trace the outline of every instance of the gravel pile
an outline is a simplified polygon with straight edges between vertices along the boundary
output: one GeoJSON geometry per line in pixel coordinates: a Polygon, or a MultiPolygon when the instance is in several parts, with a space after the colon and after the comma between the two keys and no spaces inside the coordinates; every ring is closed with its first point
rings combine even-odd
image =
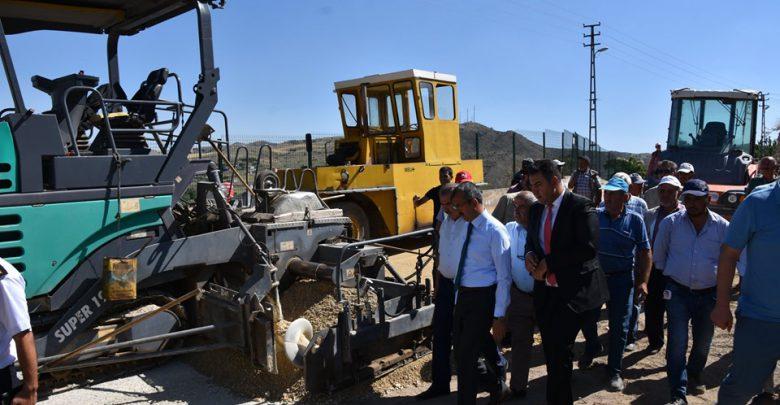
{"type": "MultiPolygon", "coordinates": [[[[284,352],[282,342],[286,327],[293,320],[302,317],[310,321],[315,332],[336,324],[339,311],[339,306],[335,296],[334,286],[329,282],[309,280],[298,280],[284,292],[281,297],[284,320],[277,325],[277,361],[278,375],[269,374],[255,368],[243,353],[229,349],[196,354],[189,357],[189,361],[201,372],[212,377],[216,382],[249,397],[271,401],[296,402],[304,398],[306,392],[303,377],[303,370],[295,367],[288,360],[284,352]]],[[[351,304],[354,311],[359,311],[364,307],[355,305],[358,297],[354,289],[342,289],[344,296],[351,304]]],[[[372,308],[376,308],[376,301],[372,294],[368,294],[372,308]]]]}

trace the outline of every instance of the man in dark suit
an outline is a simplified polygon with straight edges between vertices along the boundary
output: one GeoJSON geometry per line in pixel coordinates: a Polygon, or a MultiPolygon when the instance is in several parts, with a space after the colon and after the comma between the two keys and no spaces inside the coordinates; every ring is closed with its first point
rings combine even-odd
{"type": "Polygon", "coordinates": [[[573,404],[571,385],[573,346],[576,336],[582,325],[598,317],[601,306],[609,298],[605,276],[598,264],[598,219],[592,201],[566,190],[558,168],[551,160],[541,160],[536,162],[529,174],[532,190],[539,201],[531,207],[526,245],[526,267],[535,279],[534,294],[534,303],[547,365],[547,400],[549,404],[573,404]]]}

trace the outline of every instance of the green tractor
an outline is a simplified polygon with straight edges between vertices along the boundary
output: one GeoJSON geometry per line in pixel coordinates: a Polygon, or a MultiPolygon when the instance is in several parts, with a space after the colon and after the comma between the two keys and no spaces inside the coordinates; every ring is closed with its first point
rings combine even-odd
{"type": "Polygon", "coordinates": [[[278,335],[284,332],[306,345],[289,347],[286,353],[295,364],[305,368],[306,382],[311,391],[333,390],[356,379],[379,375],[409,359],[428,347],[432,314],[430,286],[420,279],[421,265],[411,283],[390,268],[382,248],[370,241],[351,243],[342,238],[350,221],[339,209],[330,209],[315,191],[284,189],[270,166],[253,181],[243,178],[230,163],[226,115],[216,109],[220,75],[213,58],[211,13],[225,4],[215,0],[73,0],[0,0],[0,55],[14,105],[0,111],[0,256],[12,263],[24,277],[42,374],[158,358],[228,347],[243,351],[258,367],[272,373],[277,371],[278,335]],[[37,30],[89,33],[107,37],[107,82],[81,71],[54,79],[32,76],[33,87],[51,96],[51,108],[40,113],[26,107],[6,37],[37,30]],[[185,103],[180,76],[164,68],[151,71],[131,97],[125,91],[119,75],[118,39],[130,36],[183,14],[194,15],[198,31],[200,72],[193,86],[194,103],[185,103]],[[305,320],[293,322],[294,330],[279,330],[284,312],[280,299],[286,288],[300,278],[313,278],[334,284],[341,311],[331,327],[314,332],[305,320]],[[227,197],[218,166],[211,160],[197,158],[204,149],[218,155],[244,183],[251,200],[240,208],[227,197]],[[212,129],[207,123],[214,113],[225,119],[225,142],[212,140],[212,129]],[[366,310],[352,311],[346,295],[360,297],[366,310]],[[163,87],[176,85],[177,100],[161,99],[163,87]]]}

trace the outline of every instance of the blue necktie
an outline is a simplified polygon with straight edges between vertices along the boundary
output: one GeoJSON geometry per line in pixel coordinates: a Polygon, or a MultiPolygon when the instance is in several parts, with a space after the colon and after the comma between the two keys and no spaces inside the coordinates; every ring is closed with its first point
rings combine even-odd
{"type": "Polygon", "coordinates": [[[460,259],[454,283],[454,286],[456,293],[460,286],[461,281],[466,258],[467,254],[467,250],[473,228],[473,223],[469,222],[465,239],[461,253],[460,259]]]}

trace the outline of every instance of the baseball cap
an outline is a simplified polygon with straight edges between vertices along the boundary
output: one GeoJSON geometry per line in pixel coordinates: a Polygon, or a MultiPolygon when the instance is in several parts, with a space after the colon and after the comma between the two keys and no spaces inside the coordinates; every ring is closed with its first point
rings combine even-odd
{"type": "Polygon", "coordinates": [[[617,172],[611,177],[617,177],[625,181],[628,185],[633,184],[629,175],[623,172],[617,172]]]}
{"type": "Polygon", "coordinates": [[[682,163],[681,163],[677,171],[678,172],[687,173],[691,173],[695,172],[694,167],[691,163],[686,162],[682,163]]]}
{"type": "Polygon", "coordinates": [[[611,178],[603,188],[603,190],[608,191],[620,191],[625,193],[628,192],[628,184],[621,178],[616,176],[611,178]]]}
{"type": "Polygon", "coordinates": [[[707,196],[709,193],[709,188],[706,182],[702,180],[698,179],[692,179],[685,183],[681,196],[684,196],[688,194],[699,197],[703,196],[707,196]]]}
{"type": "Polygon", "coordinates": [[[641,184],[645,183],[645,181],[640,174],[636,173],[632,173],[630,176],[630,177],[632,184],[641,184]]]}
{"type": "Polygon", "coordinates": [[[473,181],[472,175],[468,171],[464,170],[458,171],[455,177],[455,183],[458,183],[469,182],[473,181]]]}
{"type": "Polygon", "coordinates": [[[552,162],[554,164],[559,167],[565,165],[565,162],[563,162],[557,159],[553,159],[552,162]]]}
{"type": "Polygon", "coordinates": [[[660,187],[661,185],[668,184],[673,186],[678,189],[678,190],[683,188],[682,185],[679,180],[675,176],[667,175],[669,176],[664,176],[660,181],[658,185],[660,187]]]}

